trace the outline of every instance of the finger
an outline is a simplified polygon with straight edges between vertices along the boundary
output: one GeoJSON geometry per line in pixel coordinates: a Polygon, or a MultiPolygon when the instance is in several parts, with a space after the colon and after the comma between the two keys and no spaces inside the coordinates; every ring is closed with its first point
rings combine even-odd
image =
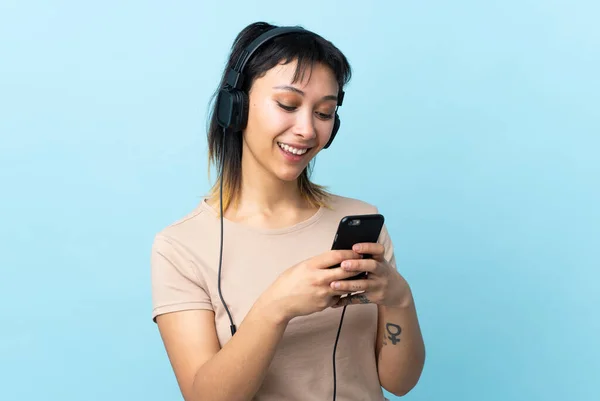
{"type": "Polygon", "coordinates": [[[346,280],[334,281],[330,283],[331,288],[337,291],[342,291],[346,293],[349,293],[361,291],[373,290],[375,285],[373,280],[365,279],[359,279],[355,280],[346,280]]]}
{"type": "Polygon", "coordinates": [[[367,272],[376,274],[379,266],[379,262],[374,259],[352,259],[350,260],[344,260],[341,264],[341,268],[346,271],[351,272],[367,272]]]}
{"type": "Polygon", "coordinates": [[[353,246],[353,251],[354,251],[362,255],[371,255],[371,257],[377,260],[382,260],[385,252],[385,248],[382,244],[378,243],[358,243],[353,246]]]}
{"type": "Polygon", "coordinates": [[[324,285],[329,285],[333,282],[340,280],[345,280],[352,277],[356,276],[361,273],[358,271],[348,271],[340,267],[335,267],[337,268],[332,268],[325,272],[325,274],[319,279],[323,280],[319,282],[326,284],[324,285]]]}
{"type": "Polygon", "coordinates": [[[321,269],[327,269],[336,267],[340,266],[341,262],[348,259],[359,259],[363,257],[359,254],[351,250],[332,250],[334,251],[329,251],[321,255],[317,258],[313,259],[313,267],[321,269]]]}
{"type": "Polygon", "coordinates": [[[352,292],[347,291],[337,290],[330,289],[330,296],[334,298],[336,300],[332,303],[335,304],[336,304],[342,296],[343,297],[347,296],[352,292]]]}
{"type": "Polygon", "coordinates": [[[362,304],[369,304],[374,302],[369,298],[369,293],[362,293],[358,294],[355,294],[342,297],[338,300],[338,302],[333,305],[332,308],[337,308],[349,305],[362,304]]]}

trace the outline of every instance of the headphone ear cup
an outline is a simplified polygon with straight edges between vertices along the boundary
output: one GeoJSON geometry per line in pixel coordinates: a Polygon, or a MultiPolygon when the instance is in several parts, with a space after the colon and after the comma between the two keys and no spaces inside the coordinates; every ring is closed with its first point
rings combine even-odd
{"type": "Polygon", "coordinates": [[[239,132],[246,128],[248,116],[249,107],[249,103],[247,94],[240,90],[235,91],[235,105],[234,109],[235,113],[233,117],[233,121],[235,122],[234,126],[232,127],[235,132],[239,132]]]}
{"type": "Polygon", "coordinates": [[[242,130],[246,127],[249,107],[247,94],[240,90],[229,88],[223,88],[218,95],[216,115],[217,121],[221,127],[237,132],[242,130]]]}
{"type": "Polygon", "coordinates": [[[226,129],[230,128],[233,122],[232,120],[234,103],[234,97],[232,91],[227,87],[220,90],[217,100],[216,113],[216,119],[218,123],[221,127],[226,129]]]}
{"type": "Polygon", "coordinates": [[[337,111],[335,114],[334,124],[330,138],[326,145],[325,144],[324,149],[327,149],[332,143],[340,127],[341,122],[339,118],[337,111]]]}

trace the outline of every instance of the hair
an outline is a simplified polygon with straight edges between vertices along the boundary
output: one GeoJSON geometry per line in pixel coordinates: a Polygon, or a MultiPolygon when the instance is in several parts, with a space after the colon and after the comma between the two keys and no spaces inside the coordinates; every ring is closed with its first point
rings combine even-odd
{"type": "MultiPolygon", "coordinates": [[[[293,82],[303,79],[305,72],[318,63],[329,67],[336,77],[340,90],[351,80],[351,68],[345,55],[329,41],[314,33],[307,31],[298,33],[291,33],[273,38],[258,49],[248,61],[243,71],[245,78],[242,88],[247,94],[255,80],[280,63],[286,64],[296,60],[297,64],[293,82]]],[[[264,22],[255,22],[245,27],[235,39],[219,84],[211,100],[213,104],[210,110],[207,135],[208,147],[209,177],[211,163],[215,165],[218,172],[217,180],[210,191],[210,196],[218,195],[220,188],[220,181],[223,180],[223,212],[231,205],[237,205],[242,182],[241,165],[243,141],[242,135],[234,135],[230,133],[223,138],[224,134],[216,119],[216,108],[219,103],[214,101],[225,82],[227,71],[232,68],[246,47],[261,34],[277,26],[264,22]]],[[[298,184],[301,195],[313,206],[326,206],[326,200],[329,195],[325,187],[311,182],[310,178],[314,164],[314,158],[298,177],[298,184]]]]}

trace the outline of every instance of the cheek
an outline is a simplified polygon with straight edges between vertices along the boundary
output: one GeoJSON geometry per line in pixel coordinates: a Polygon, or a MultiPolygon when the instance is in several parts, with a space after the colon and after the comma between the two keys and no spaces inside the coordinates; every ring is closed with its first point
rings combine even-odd
{"type": "Polygon", "coordinates": [[[323,145],[328,141],[331,135],[333,129],[334,123],[334,119],[325,121],[319,120],[314,124],[317,130],[317,135],[319,139],[319,143],[323,145]]]}
{"type": "Polygon", "coordinates": [[[248,119],[248,126],[267,135],[277,135],[279,134],[293,124],[293,119],[292,114],[287,114],[280,109],[277,105],[270,101],[268,100],[261,103],[254,103],[250,105],[250,111],[248,119]]]}

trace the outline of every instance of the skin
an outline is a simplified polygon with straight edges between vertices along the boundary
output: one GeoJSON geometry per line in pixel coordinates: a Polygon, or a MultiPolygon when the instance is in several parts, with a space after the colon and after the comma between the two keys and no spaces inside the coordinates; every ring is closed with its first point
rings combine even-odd
{"type": "MultiPolygon", "coordinates": [[[[242,187],[239,208],[226,211],[225,218],[258,227],[278,228],[287,226],[306,219],[318,210],[308,205],[300,196],[296,182],[297,178],[328,141],[334,124],[333,115],[335,111],[338,85],[332,72],[325,67],[316,66],[312,69],[310,78],[300,83],[291,84],[296,64],[290,63],[286,65],[279,65],[267,72],[265,76],[256,80],[249,93],[250,106],[247,127],[243,134],[242,187]],[[282,155],[278,142],[310,147],[301,163],[289,163],[282,155]]],[[[214,208],[218,208],[218,198],[211,202],[214,208]]]]}
{"type": "MultiPolygon", "coordinates": [[[[294,317],[309,314],[348,303],[376,302],[379,309],[379,330],[376,349],[380,382],[385,389],[397,395],[405,394],[416,384],[423,366],[424,348],[409,287],[401,276],[383,260],[383,250],[380,244],[365,244],[352,251],[329,251],[290,267],[260,296],[238,328],[237,334],[220,349],[212,311],[200,310],[175,312],[157,316],[157,323],[169,358],[185,400],[251,400],[259,388],[289,321],[294,317]],[[370,271],[368,280],[342,281],[346,277],[354,276],[357,271],[370,271]],[[340,301],[340,296],[358,290],[366,290],[361,296],[353,296],[340,301]],[[373,260],[362,259],[361,252],[375,255],[373,260]],[[346,268],[328,269],[332,265],[349,263],[346,268]]],[[[277,228],[297,223],[311,217],[317,210],[300,197],[296,181],[302,171],[327,142],[331,134],[338,86],[333,73],[324,66],[316,65],[302,82],[292,83],[296,63],[276,66],[254,82],[249,94],[250,105],[247,129],[243,132],[242,188],[238,207],[226,211],[224,218],[261,228],[277,228]],[[290,162],[282,155],[278,142],[311,147],[301,162],[290,162]]],[[[207,202],[217,210],[219,199],[211,199],[207,202]]]]}
{"type": "Polygon", "coordinates": [[[405,395],[417,384],[423,369],[425,358],[425,348],[410,287],[400,273],[384,259],[385,247],[378,243],[362,243],[354,245],[353,250],[359,254],[372,255],[372,258],[361,258],[342,262],[341,268],[346,271],[355,273],[368,272],[367,279],[346,281],[335,281],[330,284],[333,289],[346,291],[348,293],[359,293],[340,298],[333,308],[364,303],[376,303],[378,307],[378,330],[376,346],[376,352],[378,363],[378,372],[381,384],[388,391],[399,396],[405,395]]]}

